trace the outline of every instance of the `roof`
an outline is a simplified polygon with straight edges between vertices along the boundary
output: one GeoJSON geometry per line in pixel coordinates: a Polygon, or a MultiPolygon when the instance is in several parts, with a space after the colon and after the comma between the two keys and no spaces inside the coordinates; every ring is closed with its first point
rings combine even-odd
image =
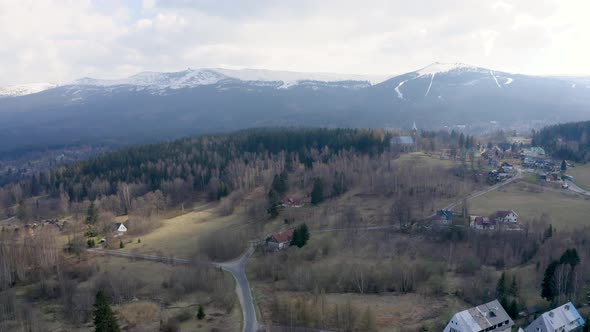
{"type": "Polygon", "coordinates": [[[525,329],[526,332],[534,332],[538,331],[543,332],[552,332],[562,328],[565,332],[573,330],[583,325],[584,325],[584,320],[571,302],[569,302],[561,306],[550,311],[544,313],[540,316],[528,326],[525,329]]]}
{"type": "Polygon", "coordinates": [[[395,136],[391,138],[391,142],[392,144],[396,144],[409,145],[414,144],[414,138],[411,136],[395,136]]]}
{"type": "Polygon", "coordinates": [[[502,211],[499,211],[495,212],[492,216],[492,218],[504,218],[511,214],[511,213],[517,216],[518,216],[514,211],[510,210],[506,210],[502,211]]]}
{"type": "Polygon", "coordinates": [[[448,218],[453,218],[453,212],[449,210],[439,210],[436,212],[437,216],[448,218]]]}
{"type": "Polygon", "coordinates": [[[474,219],[474,224],[476,225],[480,225],[484,226],[489,225],[496,225],[496,221],[495,220],[491,220],[489,217],[485,217],[479,216],[474,219]]]}
{"type": "Polygon", "coordinates": [[[283,204],[296,205],[302,205],[303,203],[302,199],[298,198],[290,197],[283,200],[283,204]]]}
{"type": "Polygon", "coordinates": [[[464,332],[471,331],[478,332],[499,324],[500,323],[507,327],[511,326],[514,324],[512,320],[497,300],[495,300],[488,303],[484,304],[459,312],[454,315],[452,320],[458,328],[454,329],[464,332]]]}
{"type": "Polygon", "coordinates": [[[293,234],[294,229],[290,229],[279,233],[272,234],[271,239],[278,243],[283,243],[291,241],[293,234]]]}

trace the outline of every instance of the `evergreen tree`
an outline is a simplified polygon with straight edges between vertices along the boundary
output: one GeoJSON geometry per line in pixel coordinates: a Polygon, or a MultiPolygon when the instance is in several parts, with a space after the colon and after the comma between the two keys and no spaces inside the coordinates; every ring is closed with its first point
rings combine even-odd
{"type": "Polygon", "coordinates": [[[558,294],[557,295],[557,290],[555,278],[555,274],[556,270],[559,265],[559,261],[552,261],[548,266],[545,271],[544,276],[541,287],[542,288],[541,295],[544,298],[548,301],[552,302],[558,294]]]}
{"type": "Polygon", "coordinates": [[[279,209],[281,204],[281,200],[279,194],[273,189],[272,188],[268,195],[269,204],[269,208],[267,210],[271,218],[276,218],[279,214],[279,209]]]}
{"type": "Polygon", "coordinates": [[[98,212],[94,204],[94,201],[91,201],[90,206],[88,207],[86,219],[86,223],[90,225],[95,225],[98,219],[98,212]]]}
{"type": "Polygon", "coordinates": [[[204,319],[206,315],[205,314],[204,309],[202,305],[199,305],[198,309],[197,316],[196,316],[198,320],[202,320],[204,319]]]}
{"type": "Polygon", "coordinates": [[[319,204],[319,203],[323,202],[324,198],[323,191],[323,182],[320,178],[316,178],[314,179],[313,188],[311,194],[311,203],[315,205],[319,204]]]}
{"type": "Polygon", "coordinates": [[[513,297],[517,297],[518,295],[518,285],[516,279],[516,275],[513,275],[511,284],[509,288],[509,294],[513,297]]]}
{"type": "Polygon", "coordinates": [[[94,323],[96,332],[119,332],[120,330],[117,320],[108,302],[106,294],[100,289],[97,293],[96,298],[94,316],[94,323]]]}
{"type": "Polygon", "coordinates": [[[343,193],[347,190],[346,186],[344,173],[336,172],[335,171],[334,177],[332,193],[333,196],[337,196],[343,193]]]}
{"type": "Polygon", "coordinates": [[[124,248],[124,244],[122,240],[120,240],[120,244],[119,247],[120,249],[124,248]]]}
{"type": "Polygon", "coordinates": [[[309,232],[308,227],[305,223],[293,230],[293,235],[290,244],[290,246],[296,246],[299,248],[303,247],[308,241],[310,237],[310,233],[309,232]]]}
{"type": "Polygon", "coordinates": [[[506,310],[508,314],[512,319],[516,319],[518,316],[519,309],[518,304],[514,298],[508,305],[507,310],[506,310]]]}
{"type": "Polygon", "coordinates": [[[505,297],[506,289],[506,283],[505,272],[502,272],[500,279],[498,281],[496,288],[496,297],[500,299],[504,298],[505,297]]]}
{"type": "Polygon", "coordinates": [[[561,172],[564,173],[566,172],[567,168],[567,164],[565,160],[562,160],[561,167],[561,172]]]}

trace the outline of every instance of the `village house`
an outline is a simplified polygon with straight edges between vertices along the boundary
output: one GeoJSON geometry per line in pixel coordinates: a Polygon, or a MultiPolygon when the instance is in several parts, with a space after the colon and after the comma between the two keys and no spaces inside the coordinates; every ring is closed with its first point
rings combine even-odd
{"type": "Polygon", "coordinates": [[[584,320],[570,301],[569,302],[561,306],[550,311],[544,313],[523,330],[526,332],[567,332],[581,330],[586,322],[584,320]]]}
{"type": "Polygon", "coordinates": [[[304,205],[304,201],[298,198],[294,198],[290,197],[283,200],[282,205],[284,207],[293,207],[297,208],[305,206],[304,205]]]}
{"type": "Polygon", "coordinates": [[[510,210],[508,211],[498,211],[490,216],[490,219],[493,220],[498,223],[517,223],[518,221],[518,216],[514,211],[510,210]]]}
{"type": "Polygon", "coordinates": [[[446,224],[448,224],[452,222],[454,217],[453,212],[449,210],[443,209],[444,210],[440,210],[436,211],[436,216],[434,217],[434,221],[446,224]]]}
{"type": "Polygon", "coordinates": [[[266,241],[267,248],[271,250],[281,250],[289,246],[293,236],[293,229],[290,229],[279,233],[275,233],[268,237],[266,241]]]}
{"type": "Polygon", "coordinates": [[[478,216],[476,217],[475,217],[471,225],[471,227],[476,229],[479,230],[495,230],[497,226],[497,222],[494,220],[492,220],[488,217],[482,216],[478,216]]]}
{"type": "Polygon", "coordinates": [[[505,331],[510,331],[514,323],[504,309],[497,300],[495,300],[488,303],[484,304],[456,313],[451,319],[445,328],[443,332],[458,332],[505,331]]]}
{"type": "Polygon", "coordinates": [[[126,226],[122,223],[116,223],[114,229],[115,229],[115,233],[119,236],[120,236],[124,235],[127,231],[128,230],[126,226]]]}

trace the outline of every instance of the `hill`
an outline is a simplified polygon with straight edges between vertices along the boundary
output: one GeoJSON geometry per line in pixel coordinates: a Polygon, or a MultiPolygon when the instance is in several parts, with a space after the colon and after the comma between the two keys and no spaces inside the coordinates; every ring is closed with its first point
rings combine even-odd
{"type": "Polygon", "coordinates": [[[574,160],[580,162],[586,162],[590,160],[590,141],[588,137],[590,130],[590,121],[577,122],[555,125],[546,127],[535,133],[533,140],[533,145],[543,146],[547,152],[560,159],[574,160]]]}

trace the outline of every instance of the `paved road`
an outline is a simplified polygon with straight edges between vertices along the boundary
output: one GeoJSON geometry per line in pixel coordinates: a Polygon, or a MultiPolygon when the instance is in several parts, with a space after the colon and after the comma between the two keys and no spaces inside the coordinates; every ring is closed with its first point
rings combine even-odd
{"type": "MultiPolygon", "coordinates": [[[[522,178],[523,174],[522,169],[519,168],[515,168],[516,172],[517,172],[515,176],[492,186],[483,190],[475,192],[464,198],[468,201],[472,200],[476,198],[498,189],[513,182],[518,179],[522,178]]],[[[444,208],[442,210],[450,210],[463,203],[463,199],[452,203],[444,208]]],[[[434,214],[430,216],[431,218],[434,214]]]]}
{"type": "Polygon", "coordinates": [[[573,192],[587,196],[590,196],[590,192],[587,191],[581,188],[575,184],[575,183],[568,180],[566,180],[566,181],[569,186],[569,190],[573,191],[573,192]]]}
{"type": "Polygon", "coordinates": [[[215,265],[232,274],[236,282],[236,290],[242,309],[244,322],[242,332],[256,332],[258,328],[258,323],[254,303],[249,284],[246,274],[245,269],[247,261],[254,252],[254,247],[250,246],[248,250],[242,256],[235,260],[229,262],[219,263],[215,263],[215,265]]]}

